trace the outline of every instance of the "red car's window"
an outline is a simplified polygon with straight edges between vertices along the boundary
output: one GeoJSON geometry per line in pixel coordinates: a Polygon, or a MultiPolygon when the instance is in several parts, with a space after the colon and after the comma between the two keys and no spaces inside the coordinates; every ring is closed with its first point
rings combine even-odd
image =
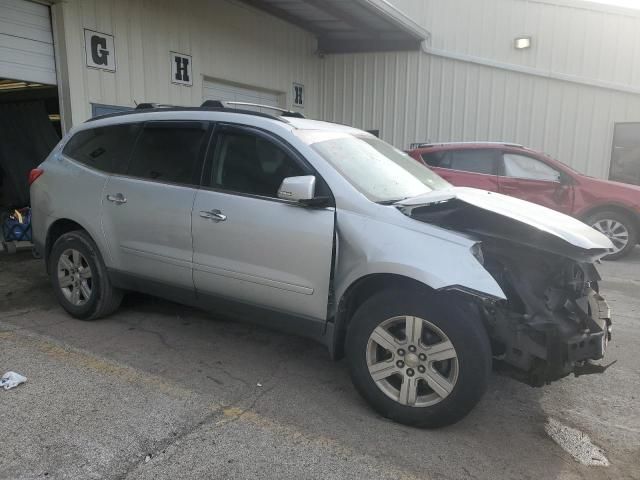
{"type": "Polygon", "coordinates": [[[505,153],[503,158],[504,160],[504,176],[508,177],[525,179],[551,181],[559,181],[560,176],[559,172],[542,162],[531,157],[512,153],[505,153]]]}
{"type": "Polygon", "coordinates": [[[422,159],[430,166],[474,173],[497,175],[499,152],[491,149],[465,149],[463,150],[448,150],[436,152],[430,152],[422,154],[422,159]]]}

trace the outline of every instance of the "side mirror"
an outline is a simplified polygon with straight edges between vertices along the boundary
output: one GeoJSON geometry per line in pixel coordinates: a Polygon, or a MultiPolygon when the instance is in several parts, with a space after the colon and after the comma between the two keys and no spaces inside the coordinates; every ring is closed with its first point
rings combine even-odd
{"type": "Polygon", "coordinates": [[[278,191],[278,198],[288,200],[295,201],[304,206],[315,208],[323,208],[332,205],[332,197],[328,196],[315,197],[316,177],[312,175],[306,176],[288,177],[284,179],[278,191]]]}
{"type": "Polygon", "coordinates": [[[569,186],[572,184],[572,180],[571,177],[561,172],[562,173],[559,173],[558,179],[559,183],[563,186],[569,186]]]}
{"type": "Polygon", "coordinates": [[[288,177],[283,180],[278,192],[278,198],[288,200],[296,201],[304,203],[314,199],[315,193],[316,178],[312,175],[306,176],[288,177]]]}

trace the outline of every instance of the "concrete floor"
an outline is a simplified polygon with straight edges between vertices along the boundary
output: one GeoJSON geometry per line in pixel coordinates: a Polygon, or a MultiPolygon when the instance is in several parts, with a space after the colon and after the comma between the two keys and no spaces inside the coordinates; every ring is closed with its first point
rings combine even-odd
{"type": "Polygon", "coordinates": [[[323,348],[306,340],[215,318],[202,312],[139,295],[130,295],[116,315],[93,323],[70,319],[56,304],[40,263],[23,254],[0,257],[0,371],[14,370],[27,376],[28,383],[10,391],[0,391],[0,478],[124,478],[128,479],[221,478],[325,479],[342,478],[487,478],[577,479],[582,478],[640,478],[640,300],[640,249],[629,260],[602,264],[602,290],[614,310],[614,337],[606,361],[618,360],[606,374],[564,379],[542,389],[534,389],[495,374],[481,404],[463,422],[434,432],[397,425],[374,414],[352,388],[344,362],[332,363],[323,348]],[[582,465],[550,438],[544,427],[550,418],[589,436],[609,460],[609,467],[582,465]]]}

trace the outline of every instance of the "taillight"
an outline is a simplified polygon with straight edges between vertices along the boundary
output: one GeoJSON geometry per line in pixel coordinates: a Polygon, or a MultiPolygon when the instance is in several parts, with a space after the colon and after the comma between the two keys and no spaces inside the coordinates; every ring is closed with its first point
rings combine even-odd
{"type": "Polygon", "coordinates": [[[29,173],[28,178],[28,182],[29,186],[33,184],[33,183],[45,172],[41,169],[35,168],[37,169],[32,169],[29,173]]]}

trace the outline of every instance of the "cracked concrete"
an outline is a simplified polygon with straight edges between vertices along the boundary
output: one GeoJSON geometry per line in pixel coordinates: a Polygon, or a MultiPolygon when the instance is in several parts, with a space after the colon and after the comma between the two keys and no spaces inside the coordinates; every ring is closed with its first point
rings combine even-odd
{"type": "Polygon", "coordinates": [[[0,478],[116,478],[120,479],[237,478],[395,478],[562,478],[640,478],[640,413],[637,408],[640,390],[639,326],[640,250],[629,261],[602,264],[603,291],[616,314],[614,336],[607,359],[619,361],[605,375],[565,379],[542,389],[534,389],[495,375],[484,400],[468,418],[454,426],[438,431],[417,430],[391,423],[372,412],[352,389],[344,363],[331,362],[323,348],[310,341],[212,317],[205,313],[140,295],[129,295],[120,310],[109,319],[83,323],[69,318],[56,304],[40,264],[25,255],[13,257],[0,256],[0,369],[17,371],[28,376],[28,383],[8,392],[0,391],[0,421],[3,425],[0,460],[0,478]],[[589,467],[578,463],[544,432],[550,417],[590,437],[606,453],[610,467],[589,467]]]}

